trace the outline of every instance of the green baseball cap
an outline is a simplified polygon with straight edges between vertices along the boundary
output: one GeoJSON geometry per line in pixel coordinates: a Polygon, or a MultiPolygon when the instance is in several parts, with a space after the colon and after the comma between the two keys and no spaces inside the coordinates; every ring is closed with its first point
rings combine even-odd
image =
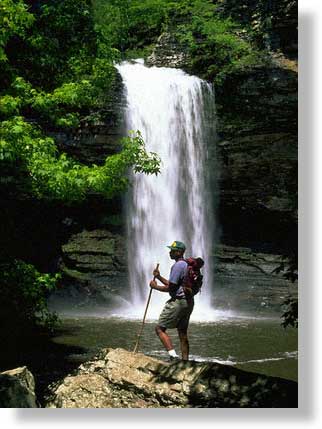
{"type": "Polygon", "coordinates": [[[186,250],[186,247],[184,243],[179,241],[174,241],[170,246],[166,246],[170,249],[173,250],[184,250],[182,251],[186,250]]]}

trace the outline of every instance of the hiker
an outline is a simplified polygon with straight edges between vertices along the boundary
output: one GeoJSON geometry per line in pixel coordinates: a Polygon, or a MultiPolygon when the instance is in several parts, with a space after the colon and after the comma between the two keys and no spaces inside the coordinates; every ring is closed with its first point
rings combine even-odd
{"type": "Polygon", "coordinates": [[[186,249],[185,244],[179,241],[174,241],[170,246],[166,246],[170,249],[169,255],[171,259],[175,260],[174,264],[171,268],[169,280],[161,276],[159,270],[155,269],[153,273],[154,278],[159,280],[163,285],[158,285],[155,279],[150,282],[150,288],[163,292],[168,292],[171,298],[166,303],[161,313],[155,330],[161,341],[168,352],[171,360],[175,360],[180,359],[174,349],[171,339],[165,330],[177,327],[180,343],[182,360],[188,360],[189,354],[189,345],[187,332],[190,316],[193,310],[194,304],[193,295],[187,297],[182,286],[185,273],[188,265],[183,256],[186,249]]]}

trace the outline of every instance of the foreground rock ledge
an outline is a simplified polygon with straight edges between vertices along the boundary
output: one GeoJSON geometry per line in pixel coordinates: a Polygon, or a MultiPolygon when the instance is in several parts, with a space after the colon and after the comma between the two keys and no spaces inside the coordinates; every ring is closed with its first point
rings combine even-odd
{"type": "Polygon", "coordinates": [[[36,408],[38,407],[35,394],[35,382],[32,374],[25,366],[6,371],[0,373],[0,408],[36,408]]]}
{"type": "Polygon", "coordinates": [[[47,408],[152,408],[167,407],[171,408],[218,407],[224,408],[233,407],[297,407],[297,383],[279,378],[271,377],[239,370],[233,367],[214,363],[196,362],[181,362],[168,363],[140,354],[135,354],[122,349],[103,349],[93,360],[81,365],[75,374],[68,376],[58,385],[51,387],[51,396],[47,398],[47,408]]]}

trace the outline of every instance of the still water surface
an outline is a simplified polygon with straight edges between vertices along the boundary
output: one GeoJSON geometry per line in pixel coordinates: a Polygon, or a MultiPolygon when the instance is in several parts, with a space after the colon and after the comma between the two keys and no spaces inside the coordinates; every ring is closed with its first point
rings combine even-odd
{"type": "MultiPolygon", "coordinates": [[[[211,361],[232,365],[245,370],[257,372],[289,379],[297,381],[297,330],[292,328],[284,329],[280,324],[280,318],[228,318],[217,322],[205,323],[191,323],[189,329],[191,359],[211,361]]],[[[76,362],[91,358],[98,350],[104,347],[121,348],[132,350],[136,341],[136,336],[141,324],[141,320],[130,320],[114,317],[110,318],[98,317],[75,317],[62,319],[62,332],[53,340],[57,343],[72,346],[79,346],[85,349],[81,355],[70,355],[69,360],[76,362]]],[[[148,355],[167,360],[167,356],[154,332],[155,322],[147,321],[140,344],[140,351],[148,355]]],[[[169,330],[176,348],[179,353],[179,344],[175,330],[169,330]]]]}

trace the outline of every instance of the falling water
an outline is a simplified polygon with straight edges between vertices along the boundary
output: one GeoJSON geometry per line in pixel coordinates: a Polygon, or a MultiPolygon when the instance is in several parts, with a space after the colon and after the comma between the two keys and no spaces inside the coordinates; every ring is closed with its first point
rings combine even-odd
{"type": "MultiPolygon", "coordinates": [[[[161,275],[168,278],[170,268],[174,261],[170,260],[168,246],[175,240],[183,241],[187,247],[186,256],[200,256],[205,260],[203,289],[196,299],[194,320],[209,320],[209,316],[212,311],[212,287],[213,289],[211,250],[214,218],[212,212],[207,164],[208,156],[207,144],[215,139],[214,97],[211,86],[197,77],[190,76],[177,69],[145,67],[142,59],[135,62],[125,62],[118,67],[125,86],[127,103],[126,112],[126,125],[128,130],[140,130],[148,151],[157,152],[162,160],[161,173],[157,176],[149,176],[142,174],[133,175],[133,185],[129,194],[127,207],[130,296],[130,315],[142,317],[149,290],[149,283],[156,263],[160,263],[161,275]]],[[[147,317],[156,318],[165,301],[169,298],[167,294],[154,291],[147,317]]]]}

